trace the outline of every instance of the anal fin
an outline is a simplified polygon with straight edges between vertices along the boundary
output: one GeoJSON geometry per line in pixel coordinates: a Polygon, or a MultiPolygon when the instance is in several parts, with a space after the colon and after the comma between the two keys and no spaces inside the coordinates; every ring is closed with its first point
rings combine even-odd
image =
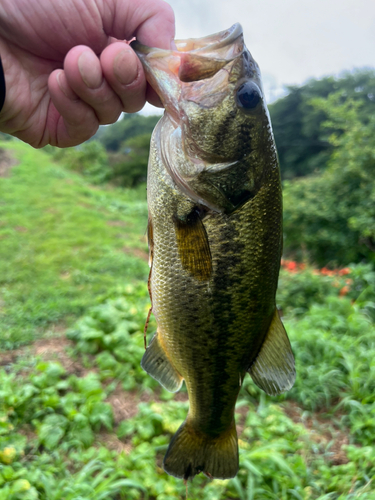
{"type": "Polygon", "coordinates": [[[268,331],[259,353],[248,371],[256,385],[270,395],[278,395],[292,388],[296,376],[294,358],[290,343],[287,334],[279,316],[278,312],[275,308],[275,312],[268,331]]]}
{"type": "Polygon", "coordinates": [[[159,335],[160,334],[156,333],[146,350],[141,361],[141,367],[152,377],[156,380],[166,389],[171,392],[177,392],[181,387],[183,379],[176,369],[175,369],[162,346],[160,342],[159,335]]]}

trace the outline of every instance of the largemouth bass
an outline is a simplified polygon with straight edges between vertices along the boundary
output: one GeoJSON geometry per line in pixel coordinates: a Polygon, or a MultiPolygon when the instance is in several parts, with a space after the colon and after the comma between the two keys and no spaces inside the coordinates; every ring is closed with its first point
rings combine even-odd
{"type": "Polygon", "coordinates": [[[275,301],[282,245],[282,203],[280,178],[276,149],[258,67],[244,43],[241,25],[237,24],[228,30],[200,39],[176,40],[176,50],[170,51],[145,47],[136,42],[132,44],[142,63],[148,80],[162,100],[166,111],[154,130],[151,142],[148,176],[150,275],[150,292],[152,307],[158,329],[142,359],[142,367],[169,391],[178,391],[185,379],[190,405],[187,417],[171,441],[162,465],[168,474],[186,479],[202,472],[212,478],[233,478],[238,470],[238,446],[234,415],[235,403],[246,373],[249,372],[255,383],[268,394],[276,395],[291,388],[295,379],[294,359],[288,338],[277,311],[275,301]]]}

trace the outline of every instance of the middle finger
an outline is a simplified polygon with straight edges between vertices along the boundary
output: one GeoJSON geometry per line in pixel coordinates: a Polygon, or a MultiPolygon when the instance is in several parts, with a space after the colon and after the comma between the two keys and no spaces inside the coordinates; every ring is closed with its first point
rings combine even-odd
{"type": "Polygon", "coordinates": [[[104,124],[115,123],[123,110],[123,107],[120,99],[108,84],[103,76],[101,66],[99,59],[96,55],[89,47],[83,46],[77,46],[70,50],[65,59],[64,64],[64,70],[67,81],[72,90],[85,102],[93,108],[100,124],[104,124]]]}

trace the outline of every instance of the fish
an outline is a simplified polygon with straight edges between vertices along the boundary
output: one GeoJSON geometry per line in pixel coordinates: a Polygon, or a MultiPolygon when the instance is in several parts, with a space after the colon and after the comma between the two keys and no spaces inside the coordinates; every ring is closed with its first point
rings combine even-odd
{"type": "Polygon", "coordinates": [[[131,45],[142,63],[147,80],[160,97],[165,110],[151,137],[147,185],[148,211],[148,239],[150,263],[149,288],[152,310],[158,327],[142,358],[141,367],[168,391],[177,392],[185,381],[189,399],[189,409],[186,419],[172,438],[163,461],[164,470],[170,475],[187,480],[202,472],[208,477],[225,479],[235,477],[239,467],[238,441],[234,416],[236,401],[246,374],[267,394],[276,395],[291,389],[295,380],[294,358],[289,340],[277,310],[275,300],[282,248],[282,193],[277,153],[258,66],[245,45],[242,27],[237,23],[230,28],[210,36],[175,41],[176,48],[171,50],[147,47],[134,40],[131,45]]]}

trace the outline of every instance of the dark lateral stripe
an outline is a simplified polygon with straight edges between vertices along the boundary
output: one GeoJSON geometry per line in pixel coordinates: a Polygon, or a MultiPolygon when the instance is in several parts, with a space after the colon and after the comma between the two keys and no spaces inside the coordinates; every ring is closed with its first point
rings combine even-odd
{"type": "Polygon", "coordinates": [[[0,111],[1,111],[4,105],[5,99],[6,89],[5,84],[5,80],[3,68],[1,60],[1,57],[0,60],[0,111]]]}

